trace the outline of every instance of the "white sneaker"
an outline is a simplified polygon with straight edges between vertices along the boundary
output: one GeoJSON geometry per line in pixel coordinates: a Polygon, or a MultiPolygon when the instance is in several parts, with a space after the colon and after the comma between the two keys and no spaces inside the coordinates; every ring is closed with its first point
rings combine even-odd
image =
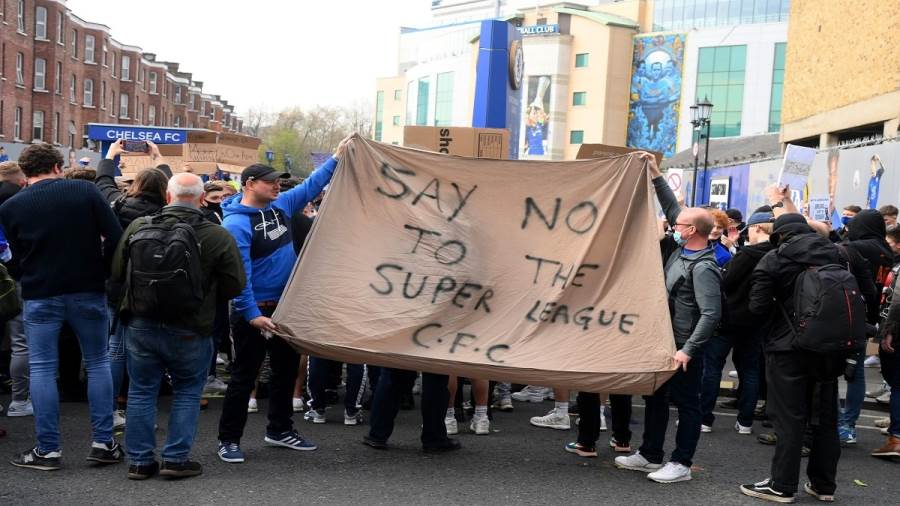
{"type": "Polygon", "coordinates": [[[115,410],[113,413],[113,428],[115,429],[125,427],[126,421],[125,412],[122,410],[115,410]]]}
{"type": "Polygon", "coordinates": [[[363,421],[362,410],[358,408],[355,414],[349,414],[345,407],[344,414],[344,425],[351,426],[360,425],[363,421]]]}
{"type": "Polygon", "coordinates": [[[736,370],[732,370],[728,372],[728,376],[729,378],[738,379],[738,373],[736,370]]]}
{"type": "Polygon", "coordinates": [[[891,393],[892,392],[888,391],[887,392],[883,394],[875,399],[878,404],[890,404],[891,393]]]}
{"type": "Polygon", "coordinates": [[[880,366],[880,360],[877,355],[873,355],[867,357],[864,362],[864,367],[869,368],[874,368],[880,366]]]}
{"type": "Polygon", "coordinates": [[[304,414],[304,420],[317,424],[322,424],[326,423],[325,409],[319,410],[311,409],[304,414]]]}
{"type": "Polygon", "coordinates": [[[876,389],[869,391],[865,391],[865,397],[872,398],[876,398],[881,396],[890,391],[889,387],[886,383],[882,382],[876,389]]]}
{"type": "Polygon", "coordinates": [[[259,412],[257,399],[253,398],[249,398],[248,405],[247,409],[248,413],[255,413],[259,412]]]}
{"type": "Polygon", "coordinates": [[[572,427],[568,413],[561,412],[555,408],[548,412],[548,414],[540,417],[533,417],[530,419],[530,423],[536,426],[556,429],[561,430],[568,430],[572,427]]]}
{"type": "Polygon", "coordinates": [[[601,405],[600,412],[600,432],[604,432],[608,430],[607,423],[605,417],[605,406],[601,405]]]}
{"type": "Polygon", "coordinates": [[[712,431],[712,427],[710,426],[701,424],[701,433],[711,433],[712,431]]]}
{"type": "Polygon", "coordinates": [[[445,421],[446,430],[448,435],[453,435],[458,434],[458,423],[455,417],[445,417],[444,423],[445,421]]]}
{"type": "Polygon", "coordinates": [[[692,480],[690,468],[679,463],[673,462],[668,462],[665,466],[658,470],[647,475],[648,479],[661,483],[672,483],[692,480]]]}
{"type": "Polygon", "coordinates": [[[495,401],[491,408],[505,412],[509,412],[514,410],[514,408],[511,397],[507,396],[506,397],[502,397],[495,401]]]}
{"type": "Polygon", "coordinates": [[[528,385],[518,392],[511,394],[511,399],[522,402],[542,402],[549,397],[551,392],[550,388],[528,385]]]}
{"type": "Polygon", "coordinates": [[[489,418],[485,415],[480,417],[473,417],[470,424],[470,430],[477,435],[485,435],[490,434],[490,422],[489,418]]]}
{"type": "Polygon", "coordinates": [[[660,469],[663,465],[651,463],[638,452],[631,455],[615,457],[614,463],[617,468],[645,472],[652,472],[660,469]]]}
{"type": "Polygon", "coordinates": [[[305,407],[305,406],[302,398],[293,398],[292,401],[292,408],[294,413],[303,412],[305,407]]]}
{"type": "Polygon", "coordinates": [[[203,391],[204,393],[208,393],[221,394],[225,393],[227,389],[227,385],[220,379],[213,376],[209,376],[206,384],[203,391]]]}
{"type": "Polygon", "coordinates": [[[8,406],[7,415],[9,417],[18,417],[33,416],[33,405],[31,399],[27,399],[24,401],[17,401],[13,400],[8,406]]]}
{"type": "Polygon", "coordinates": [[[889,427],[890,423],[890,418],[888,417],[884,417],[886,418],[880,418],[875,420],[873,424],[875,427],[880,428],[885,428],[889,427]]]}
{"type": "Polygon", "coordinates": [[[217,365],[226,365],[227,363],[226,358],[225,360],[226,355],[222,353],[218,353],[217,355],[216,362],[217,365]]]}
{"type": "Polygon", "coordinates": [[[740,422],[735,422],[734,430],[739,434],[744,435],[751,435],[752,433],[752,426],[744,426],[739,423],[740,422]]]}

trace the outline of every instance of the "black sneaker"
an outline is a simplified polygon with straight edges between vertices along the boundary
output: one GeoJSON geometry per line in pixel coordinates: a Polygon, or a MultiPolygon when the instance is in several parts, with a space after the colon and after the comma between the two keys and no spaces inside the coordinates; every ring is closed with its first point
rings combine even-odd
{"type": "Polygon", "coordinates": [[[441,443],[427,445],[423,445],[423,451],[426,453],[441,453],[453,451],[461,449],[462,447],[461,443],[457,440],[452,438],[448,438],[441,443]]]}
{"type": "Polygon", "coordinates": [[[381,441],[374,439],[367,435],[362,438],[362,443],[372,448],[382,450],[389,448],[385,441],[381,441]]]}
{"type": "Polygon", "coordinates": [[[164,461],[159,471],[160,475],[169,478],[183,478],[197,476],[202,474],[202,466],[200,463],[189,460],[178,463],[164,461]]]}
{"type": "Polygon", "coordinates": [[[103,465],[114,464],[121,462],[124,456],[124,452],[119,444],[113,439],[110,443],[102,443],[94,442],[92,445],[90,454],[85,460],[103,465]]]}
{"type": "Polygon", "coordinates": [[[127,475],[128,479],[137,480],[145,480],[154,476],[159,473],[159,466],[158,462],[154,461],[152,463],[143,465],[130,465],[127,475]]]}
{"type": "Polygon", "coordinates": [[[771,478],[754,484],[741,485],[740,489],[743,494],[748,496],[779,503],[794,503],[795,499],[792,493],[779,492],[772,487],[771,478]]]}
{"type": "Polygon", "coordinates": [[[10,462],[14,466],[45,471],[61,470],[61,452],[57,451],[41,454],[35,446],[34,448],[20,454],[15,455],[10,462]]]}

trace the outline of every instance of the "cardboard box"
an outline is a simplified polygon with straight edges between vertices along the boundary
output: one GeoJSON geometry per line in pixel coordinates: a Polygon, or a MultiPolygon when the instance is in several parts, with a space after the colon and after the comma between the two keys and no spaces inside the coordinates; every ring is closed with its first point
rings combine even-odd
{"type": "MultiPolygon", "coordinates": [[[[576,159],[587,159],[621,155],[639,151],[648,151],[632,148],[599,144],[582,144],[576,156],[576,159]]],[[[662,166],[662,153],[650,151],[649,152],[655,156],[658,166],[662,166]]]]}
{"type": "Polygon", "coordinates": [[[479,158],[502,159],[507,159],[509,151],[509,131],[505,129],[497,129],[462,127],[445,127],[405,126],[403,146],[454,155],[479,158]]]}

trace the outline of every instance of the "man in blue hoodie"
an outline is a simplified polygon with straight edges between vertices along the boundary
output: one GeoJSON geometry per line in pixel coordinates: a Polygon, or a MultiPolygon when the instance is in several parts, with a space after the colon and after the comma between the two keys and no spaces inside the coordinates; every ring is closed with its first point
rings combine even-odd
{"type": "Polygon", "coordinates": [[[330,181],[350,137],[341,141],[334,156],[317,168],[301,185],[281,194],[279,180],[291,176],[266,165],[254,164],[243,170],[241,177],[242,192],[223,203],[223,225],[235,238],[247,276],[246,288],[233,302],[233,342],[235,354],[219,426],[219,458],[230,463],[244,462],[244,456],[239,445],[247,417],[247,405],[266,352],[270,355],[271,374],[267,432],[264,440],[269,444],[299,450],[315,450],[316,446],[303,438],[293,429],[293,392],[300,357],[285,340],[276,335],[277,327],[270,320],[297,259],[292,242],[290,222],[293,215],[301,213],[308,202],[315,198],[330,181]]]}

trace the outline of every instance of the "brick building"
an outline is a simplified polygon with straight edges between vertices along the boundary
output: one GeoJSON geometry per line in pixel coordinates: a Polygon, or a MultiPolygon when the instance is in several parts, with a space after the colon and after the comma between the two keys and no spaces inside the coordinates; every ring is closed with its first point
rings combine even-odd
{"type": "Polygon", "coordinates": [[[0,143],[26,143],[43,141],[63,147],[78,148],[88,147],[87,123],[111,123],[209,129],[220,132],[242,132],[242,119],[235,115],[233,106],[219,96],[203,93],[203,82],[194,81],[190,73],[180,71],[178,63],[157,61],[155,54],[113,39],[108,26],[83,20],[66,7],[64,0],[0,0],[0,143]]]}

